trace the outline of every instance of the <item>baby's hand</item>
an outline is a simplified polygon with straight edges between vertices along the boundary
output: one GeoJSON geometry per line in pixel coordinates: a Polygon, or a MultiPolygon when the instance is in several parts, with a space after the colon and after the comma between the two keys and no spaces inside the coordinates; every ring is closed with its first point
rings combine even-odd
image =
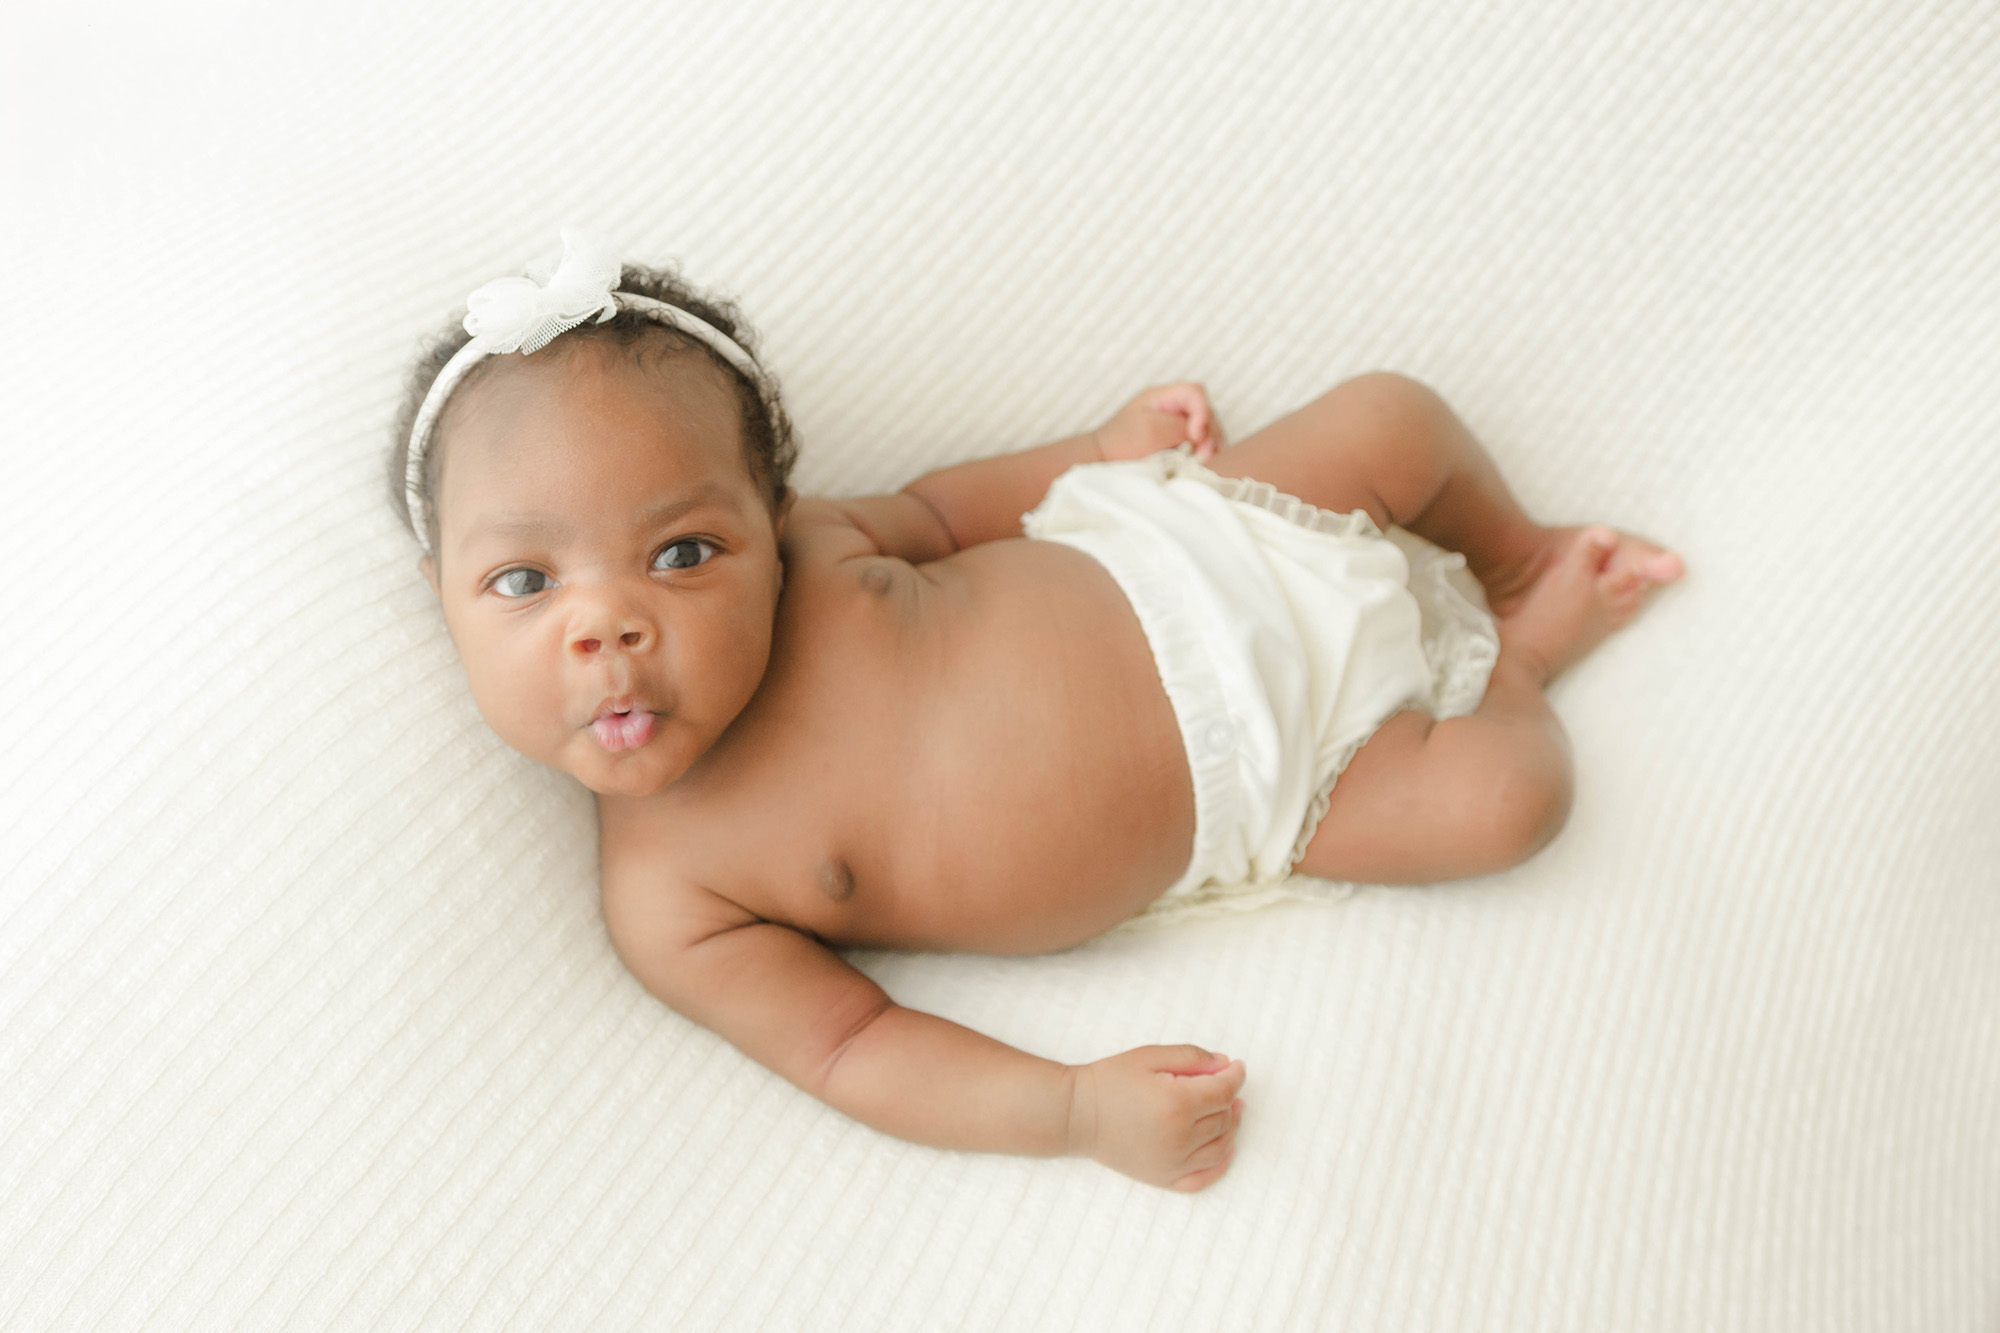
{"type": "Polygon", "coordinates": [[[1070,1153],[1086,1156],[1142,1182],[1183,1192],[1201,1190],[1223,1175],[1231,1160],[1243,1102],[1235,1097],[1246,1076],[1244,1064],[1190,1045],[1141,1047],[1075,1068],[1070,1121],[1070,1153]]]}
{"type": "Polygon", "coordinates": [[[1192,441],[1196,457],[1203,459],[1212,458],[1222,441],[1203,386],[1189,381],[1149,388],[1136,397],[1095,433],[1105,460],[1138,458],[1192,441]]]}

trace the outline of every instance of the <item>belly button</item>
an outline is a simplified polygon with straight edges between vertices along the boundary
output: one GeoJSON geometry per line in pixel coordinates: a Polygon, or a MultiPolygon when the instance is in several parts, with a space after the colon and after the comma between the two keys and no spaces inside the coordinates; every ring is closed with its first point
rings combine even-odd
{"type": "Polygon", "coordinates": [[[844,902],[852,896],[854,889],[853,875],[847,864],[838,858],[831,858],[824,863],[817,874],[820,888],[835,902],[844,902]]]}

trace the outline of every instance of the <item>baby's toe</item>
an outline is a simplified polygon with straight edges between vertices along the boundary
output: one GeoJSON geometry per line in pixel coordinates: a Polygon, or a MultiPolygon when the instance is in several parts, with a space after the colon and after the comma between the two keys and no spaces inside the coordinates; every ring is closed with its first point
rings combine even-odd
{"type": "Polygon", "coordinates": [[[1627,534],[1621,534],[1616,548],[1604,565],[1609,571],[1628,572],[1647,583],[1660,584],[1671,582],[1681,576],[1683,565],[1678,555],[1655,544],[1627,534]]]}
{"type": "Polygon", "coordinates": [[[1674,552],[1662,550],[1649,556],[1643,567],[1648,579],[1656,583],[1670,583],[1681,577],[1685,571],[1685,566],[1680,556],[1674,552]]]}

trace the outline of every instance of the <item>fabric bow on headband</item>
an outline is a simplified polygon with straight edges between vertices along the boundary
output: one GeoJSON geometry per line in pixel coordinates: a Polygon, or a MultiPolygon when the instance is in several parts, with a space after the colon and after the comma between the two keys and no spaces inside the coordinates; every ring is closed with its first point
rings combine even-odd
{"type": "Polygon", "coordinates": [[[612,294],[622,278],[622,264],[613,253],[572,227],[561,228],[564,252],[552,276],[539,283],[534,276],[502,278],[485,284],[469,294],[464,327],[484,353],[535,352],[562,333],[585,322],[601,322],[614,316],[619,305],[612,294]]]}

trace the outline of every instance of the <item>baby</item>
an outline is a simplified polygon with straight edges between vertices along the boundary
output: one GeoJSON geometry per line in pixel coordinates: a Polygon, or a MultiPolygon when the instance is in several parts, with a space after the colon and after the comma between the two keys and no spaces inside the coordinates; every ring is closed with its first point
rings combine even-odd
{"type": "Polygon", "coordinates": [[[890,496],[798,498],[786,482],[796,452],[776,388],[734,310],[566,233],[563,261],[547,279],[508,278],[473,292],[463,334],[446,334],[417,368],[399,427],[393,481],[481,715],[506,743],[598,794],[603,915],[619,958],[653,994],[826,1103],[883,1132],[934,1146],[1035,1155],[1084,1155],[1151,1185],[1195,1192],[1227,1171],[1242,1110],[1243,1062],[1193,1045],[1146,1046],[1072,1067],[898,1004],[833,950],[842,946],[1022,954],[1063,950],[1133,917],[1268,888],[1291,873],[1388,885],[1494,873],[1532,856],[1564,823],[1572,791],[1568,745],[1543,689],[1682,570],[1672,552],[1607,527],[1544,527],[1528,519],[1477,442],[1433,392],[1390,373],[1354,378],[1226,450],[1200,385],[1147,389],[1094,430],[1041,447],[931,472],[890,496]],[[1444,577],[1459,556],[1416,569],[1425,542],[1461,555],[1491,611],[1472,605],[1444,577]]]}

